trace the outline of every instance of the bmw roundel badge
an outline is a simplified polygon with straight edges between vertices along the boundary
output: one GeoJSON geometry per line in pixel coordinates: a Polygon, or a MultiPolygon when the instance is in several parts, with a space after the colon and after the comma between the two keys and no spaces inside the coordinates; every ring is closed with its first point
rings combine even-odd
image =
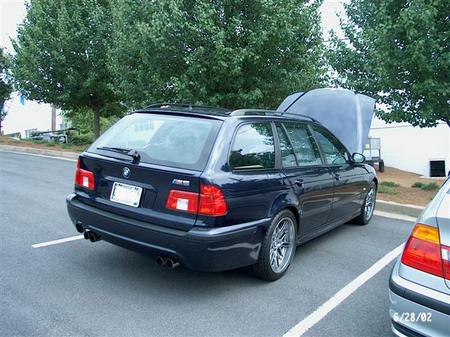
{"type": "Polygon", "coordinates": [[[123,169],[123,173],[122,171],[124,177],[127,178],[129,178],[131,173],[131,171],[128,167],[124,167],[123,169]]]}

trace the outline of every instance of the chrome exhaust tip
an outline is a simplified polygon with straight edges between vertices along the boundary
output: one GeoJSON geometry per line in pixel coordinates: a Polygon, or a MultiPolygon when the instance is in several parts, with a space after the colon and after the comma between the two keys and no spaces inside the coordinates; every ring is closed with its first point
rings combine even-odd
{"type": "Polygon", "coordinates": [[[165,266],[166,264],[166,258],[162,256],[157,256],[156,259],[156,263],[160,266],[165,266]]]}
{"type": "Polygon", "coordinates": [[[166,265],[167,267],[172,269],[177,267],[181,264],[175,259],[171,257],[168,257],[166,260],[166,265]]]}
{"type": "Polygon", "coordinates": [[[89,239],[91,242],[95,242],[100,240],[100,236],[95,233],[91,231],[89,233],[89,239]]]}

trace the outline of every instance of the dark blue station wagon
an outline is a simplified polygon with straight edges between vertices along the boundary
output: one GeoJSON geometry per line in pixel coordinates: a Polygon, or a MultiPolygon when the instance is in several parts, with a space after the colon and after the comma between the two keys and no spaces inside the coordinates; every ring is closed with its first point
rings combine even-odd
{"type": "Polygon", "coordinates": [[[101,239],[127,248],[156,254],[158,264],[174,267],[180,264],[192,269],[204,271],[219,271],[250,266],[258,277],[267,280],[276,280],[285,273],[294,257],[296,246],[350,220],[365,226],[370,221],[375,205],[377,181],[374,169],[363,163],[365,157],[359,153],[350,154],[342,143],[327,129],[311,118],[261,110],[229,110],[194,106],[161,104],[131,113],[115,124],[79,157],[75,179],[75,191],[67,197],[68,212],[78,231],[93,242],[101,239]]]}

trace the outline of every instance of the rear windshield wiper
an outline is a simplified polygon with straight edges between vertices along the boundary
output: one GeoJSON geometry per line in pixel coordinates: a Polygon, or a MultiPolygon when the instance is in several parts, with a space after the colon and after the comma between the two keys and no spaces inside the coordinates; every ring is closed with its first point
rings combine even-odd
{"type": "Polygon", "coordinates": [[[129,156],[133,158],[133,163],[135,163],[139,162],[140,158],[140,156],[139,152],[133,149],[122,148],[116,147],[98,147],[95,149],[101,150],[119,153],[129,156]]]}

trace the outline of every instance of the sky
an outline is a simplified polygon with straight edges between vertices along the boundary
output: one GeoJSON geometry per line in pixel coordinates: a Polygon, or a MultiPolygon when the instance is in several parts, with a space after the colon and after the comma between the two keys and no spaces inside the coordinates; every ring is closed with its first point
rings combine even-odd
{"type": "MultiPolygon", "coordinates": [[[[21,104],[17,95],[14,95],[12,99],[7,102],[8,114],[3,123],[5,133],[10,133],[20,131],[22,132],[27,129],[36,128],[40,130],[50,130],[51,111],[50,106],[45,104],[40,104],[36,102],[26,101],[24,106],[21,104]]],[[[12,48],[10,41],[11,38],[15,38],[17,26],[23,21],[26,13],[25,0],[0,0],[0,45],[11,52],[12,48]]],[[[323,32],[326,41],[329,36],[328,32],[331,29],[335,30],[340,36],[338,13],[343,10],[343,3],[349,0],[324,0],[321,8],[323,32]]],[[[56,122],[59,124],[61,119],[56,122]]]]}

